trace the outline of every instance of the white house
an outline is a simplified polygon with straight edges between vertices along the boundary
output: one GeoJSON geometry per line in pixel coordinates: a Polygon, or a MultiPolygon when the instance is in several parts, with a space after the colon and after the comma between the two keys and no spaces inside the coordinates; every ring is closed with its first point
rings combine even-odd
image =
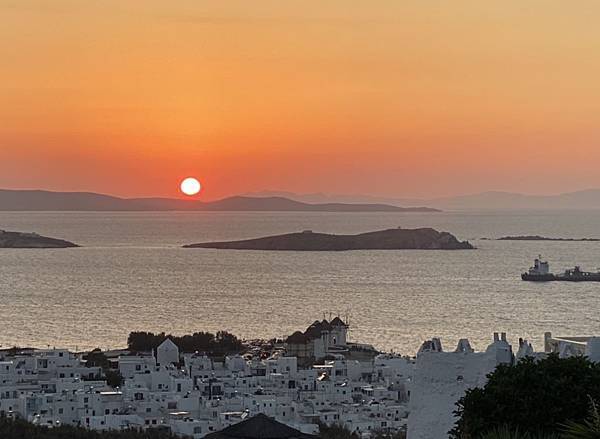
{"type": "Polygon", "coordinates": [[[156,351],[156,359],[158,364],[163,365],[176,364],[180,362],[179,349],[175,343],[170,339],[168,338],[159,345],[156,351]]]}

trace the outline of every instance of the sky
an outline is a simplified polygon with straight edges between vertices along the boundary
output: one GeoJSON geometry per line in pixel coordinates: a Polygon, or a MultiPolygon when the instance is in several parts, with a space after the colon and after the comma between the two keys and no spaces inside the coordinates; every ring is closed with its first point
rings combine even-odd
{"type": "Polygon", "coordinates": [[[0,188],[92,191],[124,196],[179,196],[178,181],[192,175],[202,181],[205,200],[262,190],[410,197],[434,197],[494,190],[547,194],[600,186],[600,1],[509,0],[497,1],[431,0],[213,0],[0,0],[0,188]]]}

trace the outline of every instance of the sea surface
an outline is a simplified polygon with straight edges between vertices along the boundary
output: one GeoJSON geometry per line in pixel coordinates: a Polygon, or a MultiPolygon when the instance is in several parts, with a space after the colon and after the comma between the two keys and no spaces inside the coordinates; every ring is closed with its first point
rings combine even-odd
{"type": "Polygon", "coordinates": [[[544,331],[559,335],[600,335],[600,283],[531,283],[520,281],[520,275],[541,252],[555,272],[577,264],[590,271],[600,267],[600,242],[526,242],[482,240],[506,235],[535,234],[556,237],[600,237],[600,211],[483,212],[403,213],[366,213],[100,212],[0,212],[0,229],[35,232],[76,242],[83,248],[26,250],[0,249],[0,346],[65,347],[75,349],[124,347],[130,330],[162,331],[177,334],[224,329],[246,338],[282,337],[307,326],[314,320],[337,315],[350,319],[351,340],[413,356],[423,340],[438,335],[446,349],[454,349],[459,338],[467,337],[477,349],[486,349],[494,331],[505,331],[514,343],[519,336],[531,340],[541,351],[544,331]],[[229,240],[305,230],[339,233],[353,233],[396,227],[431,227],[450,232],[477,245],[477,250],[443,251],[271,252],[180,248],[183,244],[212,240],[229,240]]]}

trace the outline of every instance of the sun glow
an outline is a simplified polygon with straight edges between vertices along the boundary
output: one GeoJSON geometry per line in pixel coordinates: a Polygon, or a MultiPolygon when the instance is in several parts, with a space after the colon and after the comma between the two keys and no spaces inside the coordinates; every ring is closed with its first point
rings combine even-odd
{"type": "Polygon", "coordinates": [[[201,189],[201,184],[197,179],[192,177],[188,177],[183,180],[180,185],[181,192],[186,195],[191,196],[195,195],[199,193],[201,189]]]}

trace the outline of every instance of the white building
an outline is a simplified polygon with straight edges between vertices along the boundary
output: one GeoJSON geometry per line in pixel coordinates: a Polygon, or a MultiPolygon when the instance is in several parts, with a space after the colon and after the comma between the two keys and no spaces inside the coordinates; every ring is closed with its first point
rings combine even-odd
{"type": "Polygon", "coordinates": [[[180,361],[179,353],[179,349],[175,343],[171,339],[167,338],[157,347],[156,360],[158,364],[166,366],[172,364],[178,364],[180,361]]]}
{"type": "Polygon", "coordinates": [[[506,339],[506,333],[494,333],[494,339],[485,352],[474,352],[466,339],[460,340],[455,351],[444,352],[439,339],[433,339],[424,343],[417,355],[414,377],[410,386],[410,398],[408,424],[408,439],[422,439],[445,438],[455,422],[453,414],[456,402],[463,396],[467,389],[475,387],[482,387],[487,381],[486,376],[495,369],[498,364],[512,364],[513,360],[512,349],[506,339]]]}

